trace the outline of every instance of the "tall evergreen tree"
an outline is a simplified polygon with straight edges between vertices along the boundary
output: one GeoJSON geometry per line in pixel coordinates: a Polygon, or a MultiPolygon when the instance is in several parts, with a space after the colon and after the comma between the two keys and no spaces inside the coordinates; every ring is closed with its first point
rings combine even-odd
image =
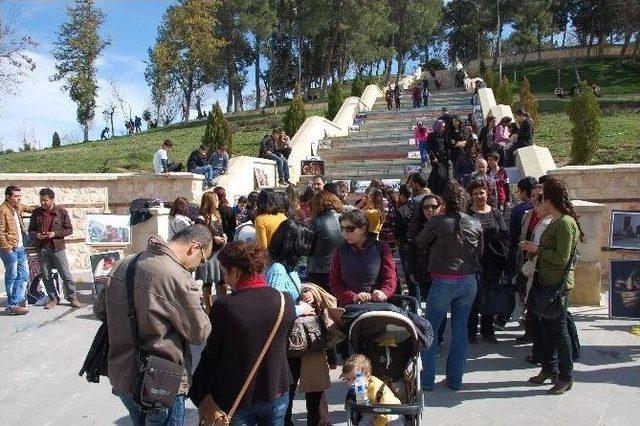
{"type": "Polygon", "coordinates": [[[519,103],[521,108],[525,110],[530,116],[533,119],[534,123],[539,123],[540,115],[538,107],[538,104],[531,91],[529,80],[525,76],[520,84],[520,99],[519,103]]]}
{"type": "Polygon", "coordinates": [[[61,145],[61,140],[59,134],[56,132],[55,131],[52,137],[52,147],[55,148],[60,147],[61,145]]]}
{"type": "Polygon", "coordinates": [[[344,101],[341,85],[339,81],[335,81],[332,86],[328,96],[328,100],[327,111],[325,117],[330,120],[333,120],[339,111],[344,101]]]}
{"type": "Polygon", "coordinates": [[[573,126],[571,130],[572,139],[571,152],[571,156],[573,164],[586,164],[592,159],[596,151],[600,141],[600,118],[602,115],[597,99],[586,81],[580,81],[577,89],[571,101],[567,106],[567,113],[573,126]]]}
{"type": "Polygon", "coordinates": [[[53,53],[56,62],[56,73],[51,77],[55,81],[65,79],[63,90],[68,91],[72,100],[77,106],[77,120],[83,127],[84,141],[89,141],[89,125],[95,114],[97,88],[97,82],[95,62],[109,42],[100,36],[99,31],[105,20],[105,14],[95,6],[95,0],[75,0],[74,5],[67,8],[68,21],[63,24],[57,34],[58,38],[54,43],[56,47],[53,53]]]}
{"type": "Polygon", "coordinates": [[[292,102],[286,112],[283,118],[283,126],[286,134],[293,136],[304,122],[306,119],[306,113],[303,101],[302,96],[299,92],[294,98],[292,102]]]}
{"type": "Polygon", "coordinates": [[[219,148],[226,148],[231,157],[233,150],[233,136],[228,123],[218,102],[212,107],[212,110],[209,115],[205,132],[201,143],[211,150],[219,148]]]}

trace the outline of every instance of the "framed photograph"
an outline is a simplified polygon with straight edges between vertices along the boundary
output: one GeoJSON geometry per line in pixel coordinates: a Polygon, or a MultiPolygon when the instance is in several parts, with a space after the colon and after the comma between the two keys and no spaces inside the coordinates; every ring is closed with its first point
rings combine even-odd
{"type": "Polygon", "coordinates": [[[107,282],[108,274],[115,264],[121,257],[121,253],[117,251],[111,251],[113,252],[108,252],[90,255],[90,262],[94,284],[95,297],[97,298],[107,282]]]}
{"type": "Polygon", "coordinates": [[[370,186],[371,180],[358,180],[354,182],[353,191],[353,192],[358,194],[365,193],[367,188],[370,186]]]}
{"type": "Polygon", "coordinates": [[[256,180],[256,183],[258,188],[262,188],[269,187],[268,173],[267,172],[265,168],[257,166],[254,166],[254,172],[256,180]]]}
{"type": "Polygon", "coordinates": [[[347,192],[349,192],[350,193],[352,188],[351,187],[351,181],[349,180],[333,180],[332,182],[337,184],[341,182],[343,182],[347,187],[347,192]]]}
{"type": "Polygon", "coordinates": [[[611,213],[609,240],[609,248],[614,249],[640,250],[640,212],[636,211],[618,211],[614,210],[611,213]]]}
{"type": "Polygon", "coordinates": [[[360,126],[356,124],[349,126],[348,131],[351,133],[355,132],[359,132],[360,130],[360,126]]]}
{"type": "Polygon", "coordinates": [[[318,142],[318,149],[331,149],[333,144],[331,139],[323,139],[318,142]]]}
{"type": "Polygon", "coordinates": [[[409,151],[407,154],[407,158],[410,159],[420,159],[420,151],[409,151]]]}
{"type": "Polygon", "coordinates": [[[324,175],[324,160],[301,160],[301,175],[324,175]]]}
{"type": "Polygon", "coordinates": [[[129,215],[107,214],[86,214],[87,229],[86,236],[86,243],[89,245],[127,245],[131,243],[131,236],[129,220],[129,215]]]}
{"type": "Polygon", "coordinates": [[[640,319],[640,259],[612,259],[610,262],[610,278],[609,301],[609,313],[611,318],[623,318],[640,319]]]}
{"type": "Polygon", "coordinates": [[[395,191],[398,191],[401,185],[401,179],[382,179],[381,182],[386,186],[391,188],[395,191]]]}
{"type": "Polygon", "coordinates": [[[406,165],[405,168],[405,175],[411,174],[413,173],[420,172],[421,170],[421,166],[419,165],[406,165]]]}
{"type": "Polygon", "coordinates": [[[410,138],[408,143],[409,145],[413,145],[417,144],[415,142],[415,138],[410,138]]]}

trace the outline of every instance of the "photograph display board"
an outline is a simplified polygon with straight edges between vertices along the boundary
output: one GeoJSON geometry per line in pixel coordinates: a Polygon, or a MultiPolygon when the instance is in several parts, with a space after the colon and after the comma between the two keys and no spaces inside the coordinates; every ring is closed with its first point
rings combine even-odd
{"type": "Polygon", "coordinates": [[[121,245],[127,245],[131,243],[130,220],[130,215],[106,214],[94,214],[90,213],[86,215],[87,230],[86,235],[86,243],[89,245],[102,245],[106,246],[121,245]]]}
{"type": "Polygon", "coordinates": [[[93,277],[95,296],[97,297],[104,288],[107,282],[108,274],[115,264],[121,257],[121,253],[117,251],[111,251],[113,252],[108,252],[90,255],[90,263],[93,277]]]}
{"type": "Polygon", "coordinates": [[[324,160],[301,160],[301,175],[324,175],[324,160]]]}
{"type": "Polygon", "coordinates": [[[640,212],[636,211],[617,211],[615,210],[611,212],[611,216],[609,238],[609,248],[614,249],[640,250],[640,212]]]}
{"type": "Polygon", "coordinates": [[[640,319],[640,259],[615,259],[610,261],[610,277],[609,300],[609,313],[611,318],[627,318],[640,319]]]}

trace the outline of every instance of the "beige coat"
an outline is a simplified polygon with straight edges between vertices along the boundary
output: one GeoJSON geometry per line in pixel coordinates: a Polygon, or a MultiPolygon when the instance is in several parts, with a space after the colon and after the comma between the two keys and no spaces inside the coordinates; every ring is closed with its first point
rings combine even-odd
{"type": "MultiPolygon", "coordinates": [[[[190,272],[181,265],[172,251],[159,237],[153,237],[137,261],[134,285],[134,299],[141,345],[143,353],[153,355],[184,365],[185,371],[181,392],[186,393],[191,377],[191,355],[189,344],[197,345],[205,341],[211,330],[211,324],[200,303],[200,291],[190,272]]],[[[98,318],[108,323],[110,350],[108,360],[108,376],[116,393],[131,393],[137,373],[137,367],[133,339],[129,322],[126,286],[126,269],[134,256],[129,256],[111,270],[109,282],[94,307],[94,312],[98,318]]]]}
{"type": "MultiPolygon", "coordinates": [[[[329,375],[329,369],[325,352],[319,352],[306,355],[301,358],[300,379],[299,390],[304,393],[311,392],[320,392],[324,391],[330,387],[331,383],[329,375]]],[[[323,311],[328,333],[327,339],[332,346],[343,338],[343,337],[337,326],[336,321],[345,310],[337,307],[337,299],[319,286],[311,283],[305,283],[302,288],[302,293],[311,292],[314,297],[314,307],[323,311]]]]}
{"type": "Polygon", "coordinates": [[[13,208],[6,201],[0,205],[0,249],[7,251],[17,248],[20,232],[27,232],[22,216],[23,212],[33,212],[34,208],[24,205],[19,205],[17,211],[19,223],[16,224],[13,212],[13,208]]]}

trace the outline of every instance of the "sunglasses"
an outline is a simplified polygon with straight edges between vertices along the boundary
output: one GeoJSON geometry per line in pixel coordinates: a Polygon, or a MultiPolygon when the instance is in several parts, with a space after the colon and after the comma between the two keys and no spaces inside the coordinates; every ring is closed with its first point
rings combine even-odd
{"type": "Polygon", "coordinates": [[[348,225],[346,226],[340,226],[340,230],[345,233],[352,233],[359,228],[353,225],[348,225]]]}

